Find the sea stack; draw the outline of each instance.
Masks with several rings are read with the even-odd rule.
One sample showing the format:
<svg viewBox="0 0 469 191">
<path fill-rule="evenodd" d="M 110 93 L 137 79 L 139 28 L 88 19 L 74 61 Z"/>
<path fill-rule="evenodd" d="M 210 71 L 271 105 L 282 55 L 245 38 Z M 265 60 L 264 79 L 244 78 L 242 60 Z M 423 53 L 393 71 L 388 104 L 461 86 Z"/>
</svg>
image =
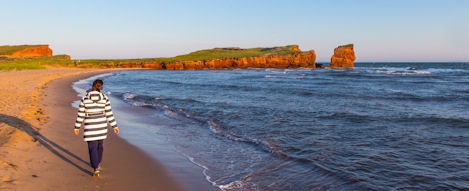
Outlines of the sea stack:
<svg viewBox="0 0 469 191">
<path fill-rule="evenodd" d="M 331 59 L 330 67 L 333 68 L 350 68 L 354 67 L 354 62 L 356 58 L 354 53 L 353 44 L 350 44 L 346 45 L 338 46 L 338 47 L 334 49 L 334 53 Z"/>
</svg>

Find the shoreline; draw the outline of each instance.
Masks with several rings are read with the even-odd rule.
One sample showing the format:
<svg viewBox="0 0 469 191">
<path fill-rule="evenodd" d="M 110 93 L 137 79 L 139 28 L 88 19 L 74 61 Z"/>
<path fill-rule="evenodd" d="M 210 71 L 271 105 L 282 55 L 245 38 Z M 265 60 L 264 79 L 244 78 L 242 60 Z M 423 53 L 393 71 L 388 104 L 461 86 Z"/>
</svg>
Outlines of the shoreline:
<svg viewBox="0 0 469 191">
<path fill-rule="evenodd" d="M 72 88 L 73 82 L 96 75 L 116 71 L 116 69 L 102 69 L 49 68 L 45 70 L 0 71 L 0 89 L 4 98 L 1 102 L 4 106 L 0 114 L 0 170 L 0 189 L 23 190 L 176 190 L 182 190 L 181 185 L 172 178 L 158 161 L 118 136 L 110 134 L 105 141 L 102 175 L 98 178 L 92 178 L 86 143 L 81 136 L 75 136 L 72 128 L 76 118 L 76 110 L 71 105 L 72 101 L 80 99 Z"/>
<path fill-rule="evenodd" d="M 111 91 L 109 95 L 114 115 L 121 130 L 119 137 L 123 139 L 127 142 L 141 150 L 157 161 L 157 162 L 165 167 L 167 173 L 176 180 L 178 184 L 182 186 L 185 190 L 190 190 L 219 191 L 220 189 L 212 183 L 204 173 L 204 168 L 200 166 L 178 152 L 174 144 L 168 141 L 170 138 L 163 134 L 157 133 L 160 129 L 173 128 L 174 122 L 169 119 L 163 114 L 158 112 L 153 109 L 138 107 L 132 105 L 124 101 L 120 96 L 113 95 Z M 110 85 L 107 79 L 110 73 L 102 75 L 95 75 L 84 79 L 80 79 L 77 84 L 73 84 L 73 89 L 81 94 L 85 91 L 88 86 L 93 80 L 98 78 L 103 79 L 105 84 L 104 90 L 106 93 Z M 114 74 L 122 72 L 127 73 L 133 73 L 134 72 L 125 70 L 112 72 Z M 78 107 L 76 101 L 73 107 Z"/>
</svg>

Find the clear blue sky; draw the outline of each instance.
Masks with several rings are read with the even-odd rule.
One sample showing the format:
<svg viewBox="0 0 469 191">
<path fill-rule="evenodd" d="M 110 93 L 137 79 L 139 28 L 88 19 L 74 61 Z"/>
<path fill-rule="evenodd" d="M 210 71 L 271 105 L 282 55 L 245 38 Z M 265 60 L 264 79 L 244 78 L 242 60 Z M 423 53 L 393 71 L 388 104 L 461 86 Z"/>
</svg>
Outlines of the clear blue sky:
<svg viewBox="0 0 469 191">
<path fill-rule="evenodd" d="M 328 62 L 336 46 L 353 43 L 358 62 L 377 61 L 469 61 L 469 0 L 463 0 L 164 0 L 0 0 L 0 45 L 49 44 L 56 54 L 69 54 L 74 59 L 86 59 L 171 57 L 203 49 L 209 49 L 217 47 L 239 47 L 244 48 L 280 46 L 296 44 L 304 51 L 314 49 L 320 62 Z"/>
</svg>

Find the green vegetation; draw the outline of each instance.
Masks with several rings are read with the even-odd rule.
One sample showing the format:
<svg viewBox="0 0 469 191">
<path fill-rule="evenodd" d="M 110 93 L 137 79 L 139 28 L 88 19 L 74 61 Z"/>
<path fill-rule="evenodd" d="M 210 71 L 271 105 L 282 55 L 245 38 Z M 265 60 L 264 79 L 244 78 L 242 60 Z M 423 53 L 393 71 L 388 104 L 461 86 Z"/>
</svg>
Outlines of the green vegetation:
<svg viewBox="0 0 469 191">
<path fill-rule="evenodd" d="M 56 55 L 58 56 L 46 57 L 42 57 L 20 58 L 12 58 L 0 57 L 0 70 L 16 70 L 37 69 L 45 69 L 47 65 L 48 66 L 72 66 L 73 64 L 74 63 L 70 60 L 66 60 L 66 55 Z"/>
<path fill-rule="evenodd" d="M 257 48 L 243 49 L 235 47 L 225 48 L 217 48 L 206 50 L 202 50 L 179 56 L 168 58 L 154 58 L 132 59 L 101 60 L 97 59 L 79 60 L 68 60 L 66 55 L 60 55 L 49 57 L 12 58 L 5 56 L 2 57 L 1 55 L 8 55 L 28 47 L 35 47 L 31 45 L 24 45 L 20 46 L 0 46 L 0 66 L 0 70 L 13 70 L 36 69 L 43 69 L 47 66 L 70 67 L 85 67 L 90 68 L 119 67 L 119 65 L 126 63 L 136 64 L 155 63 L 171 63 L 183 61 L 195 61 L 208 60 L 232 58 L 253 57 L 295 54 L 300 52 L 295 45 L 267 48 Z"/>
<path fill-rule="evenodd" d="M 338 47 L 352 47 L 353 49 L 353 44 L 348 44 L 346 45 L 342 45 Z"/>
<path fill-rule="evenodd" d="M 28 48 L 33 47 L 40 46 L 42 45 L 26 45 L 10 46 L 6 45 L 4 46 L 0 46 L 0 55 L 9 55 L 14 53 L 15 52 Z"/>
<path fill-rule="evenodd" d="M 281 47 L 263 48 L 257 48 L 243 49 L 235 47 L 229 48 L 217 48 L 206 50 L 202 50 L 183 55 L 178 56 L 170 58 L 160 58 L 161 61 L 167 62 L 171 63 L 177 61 L 195 61 L 208 60 L 219 59 L 234 58 L 253 57 L 268 56 L 273 55 L 277 55 L 294 54 L 299 52 L 293 49 L 294 45 Z"/>
</svg>

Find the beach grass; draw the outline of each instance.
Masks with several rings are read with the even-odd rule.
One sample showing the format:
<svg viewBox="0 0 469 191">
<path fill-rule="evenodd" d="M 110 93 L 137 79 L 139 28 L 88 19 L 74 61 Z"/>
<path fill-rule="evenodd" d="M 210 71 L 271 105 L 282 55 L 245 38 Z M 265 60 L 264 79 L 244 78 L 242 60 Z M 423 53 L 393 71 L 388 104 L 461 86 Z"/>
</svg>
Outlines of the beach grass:
<svg viewBox="0 0 469 191">
<path fill-rule="evenodd" d="M 55 55 L 57 56 L 45 57 L 32 57 L 18 58 L 14 58 L 0 57 L 0 70 L 7 70 L 5 71 L 13 70 L 17 70 L 38 69 L 45 69 L 47 65 L 48 66 L 59 66 L 66 67 L 73 66 L 73 62 L 71 60 L 67 60 L 65 55 Z"/>
</svg>

